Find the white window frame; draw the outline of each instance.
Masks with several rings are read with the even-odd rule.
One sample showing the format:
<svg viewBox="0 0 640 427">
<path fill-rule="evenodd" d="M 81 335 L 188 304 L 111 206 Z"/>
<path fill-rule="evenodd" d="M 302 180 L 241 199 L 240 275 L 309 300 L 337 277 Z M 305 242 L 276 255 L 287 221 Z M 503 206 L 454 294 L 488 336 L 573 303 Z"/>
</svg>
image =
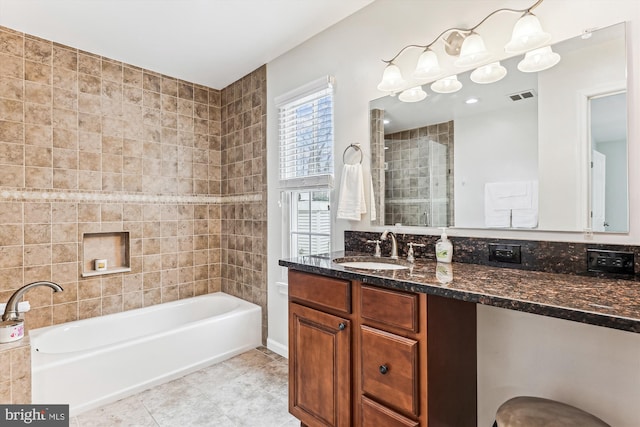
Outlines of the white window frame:
<svg viewBox="0 0 640 427">
<path fill-rule="evenodd" d="M 307 234 L 311 240 L 315 236 L 327 236 L 329 240 L 329 249 L 331 246 L 332 214 L 329 214 L 330 223 L 328 233 L 316 233 L 311 229 L 306 233 L 296 229 L 297 223 L 296 211 L 298 194 L 303 192 L 322 191 L 327 191 L 328 199 L 327 204 L 330 212 L 332 195 L 331 190 L 333 185 L 334 141 L 333 125 L 334 119 L 334 109 L 333 88 L 334 80 L 332 76 L 327 76 L 302 86 L 276 98 L 275 103 L 278 109 L 279 121 L 278 129 L 280 154 L 279 159 L 280 186 L 281 190 L 280 206 L 282 210 L 283 226 L 283 239 L 282 252 L 284 257 L 294 257 L 300 255 L 294 252 L 294 235 Z M 322 96 L 331 95 L 331 143 L 329 169 L 322 173 L 292 177 L 283 179 L 282 164 L 283 160 L 282 149 L 283 137 L 281 125 L 283 108 L 304 104 L 305 98 L 313 99 L 315 94 L 325 92 Z"/>
<path fill-rule="evenodd" d="M 330 189 L 314 188 L 313 189 L 293 190 L 289 192 L 291 201 L 290 206 L 289 245 L 291 256 L 299 256 L 326 253 L 331 250 L 331 228 L 330 205 Z M 298 197 L 303 193 L 309 193 L 309 195 L 314 192 L 326 192 L 327 200 L 318 201 L 308 200 L 309 230 L 300 230 L 296 227 L 300 222 L 298 206 Z M 327 232 L 318 231 L 319 227 L 314 228 L 311 224 L 312 222 L 321 223 L 323 219 L 318 215 L 322 215 L 322 211 L 327 212 L 328 229 Z M 313 250 L 315 238 L 321 238 L 326 237 L 328 241 L 328 248 Z M 307 237 L 309 244 L 308 251 L 304 251 L 298 245 L 299 237 Z M 314 205 L 319 209 L 313 210 Z"/>
</svg>

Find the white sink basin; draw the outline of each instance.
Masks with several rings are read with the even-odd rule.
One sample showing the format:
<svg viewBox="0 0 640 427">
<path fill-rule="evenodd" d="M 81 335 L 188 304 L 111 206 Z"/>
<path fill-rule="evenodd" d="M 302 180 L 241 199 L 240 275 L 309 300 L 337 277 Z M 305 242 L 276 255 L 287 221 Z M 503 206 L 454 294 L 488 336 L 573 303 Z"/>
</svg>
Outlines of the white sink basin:
<svg viewBox="0 0 640 427">
<path fill-rule="evenodd" d="M 346 257 L 348 258 L 339 258 L 334 260 L 335 263 L 344 267 L 373 270 L 397 270 L 410 268 L 409 266 L 399 260 L 385 259 L 371 259 L 371 257 L 363 257 L 366 259 L 355 259 Z"/>
<path fill-rule="evenodd" d="M 363 261 L 361 262 L 355 261 L 351 262 L 347 262 L 339 263 L 339 265 L 346 267 L 357 268 L 361 269 L 382 270 L 394 270 L 404 269 L 409 268 L 403 265 L 394 264 L 378 262 L 373 262 Z"/>
</svg>

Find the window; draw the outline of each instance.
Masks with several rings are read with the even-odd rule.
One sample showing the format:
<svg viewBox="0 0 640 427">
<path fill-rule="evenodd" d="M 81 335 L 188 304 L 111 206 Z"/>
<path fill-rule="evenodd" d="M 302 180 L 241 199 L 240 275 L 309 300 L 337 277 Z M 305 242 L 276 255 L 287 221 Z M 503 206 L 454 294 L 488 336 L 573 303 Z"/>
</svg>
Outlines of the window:
<svg viewBox="0 0 640 427">
<path fill-rule="evenodd" d="M 298 256 L 330 252 L 330 219 L 329 190 L 316 190 L 314 191 L 293 191 L 291 196 L 290 231 L 290 256 Z"/>
<path fill-rule="evenodd" d="M 331 234 L 330 191 L 333 175 L 333 82 L 330 76 L 304 86 L 276 99 L 279 111 L 280 171 L 280 184 L 288 206 L 286 218 L 288 218 L 287 234 L 288 246 L 285 250 L 289 256 L 297 256 L 330 252 L 331 248 L 330 238 Z"/>
</svg>

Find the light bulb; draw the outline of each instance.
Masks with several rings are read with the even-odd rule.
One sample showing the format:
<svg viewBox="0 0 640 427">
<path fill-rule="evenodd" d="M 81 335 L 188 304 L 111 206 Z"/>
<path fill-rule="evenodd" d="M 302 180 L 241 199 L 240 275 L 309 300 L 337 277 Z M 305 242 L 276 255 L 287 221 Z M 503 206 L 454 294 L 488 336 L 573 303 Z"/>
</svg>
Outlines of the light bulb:
<svg viewBox="0 0 640 427">
<path fill-rule="evenodd" d="M 417 63 L 416 68 L 413 74 L 414 78 L 419 79 L 434 79 L 441 76 L 442 72 L 436 53 L 431 50 L 432 49 L 427 48 L 420 56 Z"/>
<path fill-rule="evenodd" d="M 507 72 L 506 68 L 499 63 L 501 62 L 494 62 L 478 68 L 471 73 L 470 78 L 474 83 L 483 84 L 488 84 L 496 82 L 500 80 L 506 76 Z"/>
<path fill-rule="evenodd" d="M 523 72 L 539 72 L 550 68 L 556 65 L 561 60 L 560 55 L 552 51 L 550 45 L 542 48 L 536 49 L 526 53 L 524 59 L 519 62 L 517 66 L 518 69 Z"/>
<path fill-rule="evenodd" d="M 459 58 L 454 63 L 455 66 L 460 67 L 472 67 L 480 64 L 488 60 L 492 56 L 487 50 L 484 42 L 481 36 L 476 33 L 470 33 L 465 39 L 462 45 Z"/>
<path fill-rule="evenodd" d="M 462 88 L 462 84 L 458 81 L 457 76 L 453 75 L 455 76 L 450 76 L 436 81 L 430 86 L 433 91 L 439 93 L 452 93 L 457 91 Z"/>
<path fill-rule="evenodd" d="M 528 11 L 515 24 L 510 42 L 505 47 L 505 51 L 508 53 L 520 53 L 543 46 L 551 40 L 551 35 L 543 31 L 540 23 L 537 17 Z"/>
<path fill-rule="evenodd" d="M 401 89 L 406 83 L 406 82 L 402 77 L 399 67 L 391 62 L 388 64 L 383 73 L 382 81 L 377 86 L 378 90 L 386 92 L 395 92 Z"/>
<path fill-rule="evenodd" d="M 426 98 L 427 94 L 422 88 L 422 86 L 416 86 L 402 92 L 399 96 L 399 99 L 404 102 L 417 102 L 422 100 Z"/>
</svg>

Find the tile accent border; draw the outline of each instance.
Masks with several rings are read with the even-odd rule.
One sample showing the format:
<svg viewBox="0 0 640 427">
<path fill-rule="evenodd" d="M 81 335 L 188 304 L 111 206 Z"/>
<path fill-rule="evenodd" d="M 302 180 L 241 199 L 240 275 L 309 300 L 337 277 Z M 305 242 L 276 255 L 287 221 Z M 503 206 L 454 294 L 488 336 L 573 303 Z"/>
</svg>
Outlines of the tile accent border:
<svg viewBox="0 0 640 427">
<path fill-rule="evenodd" d="M 4 190 L 0 192 L 0 200 L 23 202 L 53 202 L 57 201 L 86 202 L 140 203 L 148 203 L 211 204 L 216 205 L 220 204 L 236 203 L 259 202 L 263 200 L 262 193 L 222 196 L 191 195 L 151 195 L 145 194 L 123 193 L 86 192 L 64 191 L 36 190 Z"/>
</svg>

